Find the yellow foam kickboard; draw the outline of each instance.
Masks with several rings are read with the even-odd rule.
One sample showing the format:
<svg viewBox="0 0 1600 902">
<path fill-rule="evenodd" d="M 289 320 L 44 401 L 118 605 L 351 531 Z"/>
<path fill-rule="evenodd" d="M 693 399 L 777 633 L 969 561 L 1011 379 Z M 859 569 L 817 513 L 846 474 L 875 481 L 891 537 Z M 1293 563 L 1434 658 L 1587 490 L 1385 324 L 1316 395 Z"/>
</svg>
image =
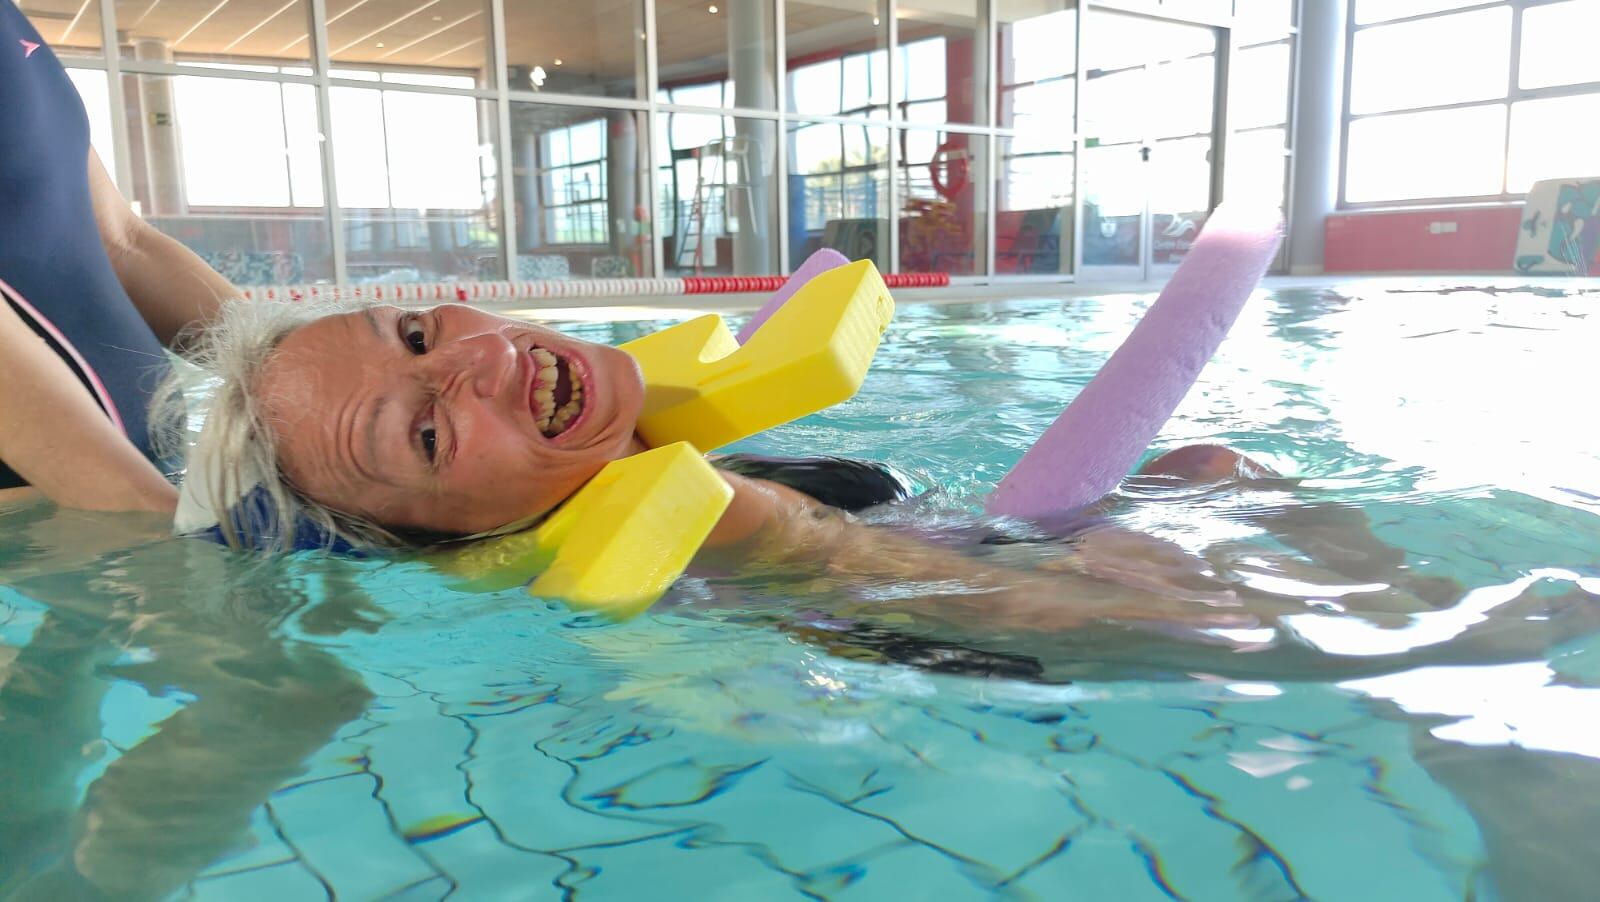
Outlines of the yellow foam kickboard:
<svg viewBox="0 0 1600 902">
<path fill-rule="evenodd" d="M 680 576 L 732 500 L 732 490 L 701 454 L 848 399 L 859 389 L 893 313 L 893 302 L 873 263 L 864 260 L 820 274 L 804 285 L 742 348 L 718 315 L 702 317 L 621 346 L 637 359 L 645 378 L 647 398 L 637 430 L 653 450 L 611 463 L 536 529 L 485 540 L 433 560 L 441 569 L 465 579 L 457 588 L 469 591 L 498 591 L 527 583 L 531 595 L 562 599 L 577 609 L 598 609 L 621 620 L 646 610 Z"/>
<path fill-rule="evenodd" d="M 531 582 L 527 591 L 535 596 L 561 599 L 578 608 L 595 608 L 621 620 L 646 610 L 682 573 L 732 500 L 731 488 L 692 445 L 679 441 L 611 463 L 535 529 L 481 541 L 464 549 L 436 557 L 435 565 L 466 580 L 456 588 L 472 591 L 496 591 Z"/>
<path fill-rule="evenodd" d="M 718 315 L 708 315 L 622 345 L 640 364 L 647 390 L 638 432 L 650 446 L 687 440 L 706 452 L 848 400 L 860 388 L 895 306 L 872 261 L 859 261 L 819 274 L 806 283 L 741 347 Z"/>
</svg>

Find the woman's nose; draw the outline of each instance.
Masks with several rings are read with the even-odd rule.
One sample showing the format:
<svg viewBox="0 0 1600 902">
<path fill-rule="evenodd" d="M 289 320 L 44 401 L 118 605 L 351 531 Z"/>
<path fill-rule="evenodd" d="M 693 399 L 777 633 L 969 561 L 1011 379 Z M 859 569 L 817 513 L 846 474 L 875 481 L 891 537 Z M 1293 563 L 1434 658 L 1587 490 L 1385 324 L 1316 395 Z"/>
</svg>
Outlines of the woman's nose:
<svg viewBox="0 0 1600 902">
<path fill-rule="evenodd" d="M 519 372 L 516 349 L 510 341 L 499 333 L 484 333 L 454 339 L 441 344 L 422 359 L 433 365 L 438 390 L 447 393 L 454 384 L 480 397 L 490 398 L 499 396 Z"/>
</svg>

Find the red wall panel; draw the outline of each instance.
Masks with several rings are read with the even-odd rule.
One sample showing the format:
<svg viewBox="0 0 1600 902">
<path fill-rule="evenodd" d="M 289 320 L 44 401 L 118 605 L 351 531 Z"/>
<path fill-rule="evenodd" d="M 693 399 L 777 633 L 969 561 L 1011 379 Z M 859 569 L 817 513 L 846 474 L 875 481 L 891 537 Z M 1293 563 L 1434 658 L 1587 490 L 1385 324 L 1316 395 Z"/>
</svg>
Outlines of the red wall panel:
<svg viewBox="0 0 1600 902">
<path fill-rule="evenodd" d="M 1325 220 L 1324 272 L 1416 271 L 1457 272 L 1511 271 L 1521 214 L 1520 206 L 1333 214 Z"/>
</svg>

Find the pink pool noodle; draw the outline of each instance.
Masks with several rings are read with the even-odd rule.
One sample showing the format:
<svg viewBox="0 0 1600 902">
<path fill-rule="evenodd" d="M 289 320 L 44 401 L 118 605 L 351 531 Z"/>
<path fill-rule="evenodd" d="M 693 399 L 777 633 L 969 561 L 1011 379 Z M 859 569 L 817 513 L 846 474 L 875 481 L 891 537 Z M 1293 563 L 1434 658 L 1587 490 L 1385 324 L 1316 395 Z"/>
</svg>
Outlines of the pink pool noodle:
<svg viewBox="0 0 1600 902">
<path fill-rule="evenodd" d="M 1104 497 L 1126 476 L 1193 385 L 1227 333 L 1276 252 L 1282 225 L 1276 211 L 1249 211 L 1222 206 L 1216 211 L 1179 267 L 1140 322 L 1093 379 L 1005 477 L 985 502 L 989 514 L 1034 519 L 1068 513 Z"/>
<path fill-rule="evenodd" d="M 810 279 L 824 272 L 850 262 L 846 256 L 835 250 L 824 248 L 813 253 L 789 278 L 777 292 L 751 318 L 736 335 L 737 341 L 742 345 Z"/>
</svg>

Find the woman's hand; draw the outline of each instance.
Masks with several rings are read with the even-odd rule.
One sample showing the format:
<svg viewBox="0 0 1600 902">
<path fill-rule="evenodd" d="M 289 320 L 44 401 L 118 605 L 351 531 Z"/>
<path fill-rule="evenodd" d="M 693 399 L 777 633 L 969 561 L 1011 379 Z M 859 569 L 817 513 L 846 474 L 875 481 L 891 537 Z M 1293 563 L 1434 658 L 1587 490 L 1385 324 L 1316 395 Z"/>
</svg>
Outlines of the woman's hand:
<svg viewBox="0 0 1600 902">
<path fill-rule="evenodd" d="M 1042 562 L 1038 569 L 1087 576 L 1167 597 L 1221 604 L 1238 604 L 1238 595 L 1224 583 L 1204 559 L 1191 555 L 1169 541 L 1117 527 L 1099 527 L 1073 537 L 1070 555 Z"/>
<path fill-rule="evenodd" d="M 976 583 L 922 584 L 915 600 L 895 601 L 889 607 L 906 614 L 936 619 L 968 631 L 1022 633 L 1071 631 L 1106 624 L 1187 629 L 1236 629 L 1260 626 L 1260 620 L 1246 610 L 1230 592 L 1205 595 L 1157 594 L 1100 579 L 1058 573 L 990 570 L 982 573 Z"/>
</svg>

